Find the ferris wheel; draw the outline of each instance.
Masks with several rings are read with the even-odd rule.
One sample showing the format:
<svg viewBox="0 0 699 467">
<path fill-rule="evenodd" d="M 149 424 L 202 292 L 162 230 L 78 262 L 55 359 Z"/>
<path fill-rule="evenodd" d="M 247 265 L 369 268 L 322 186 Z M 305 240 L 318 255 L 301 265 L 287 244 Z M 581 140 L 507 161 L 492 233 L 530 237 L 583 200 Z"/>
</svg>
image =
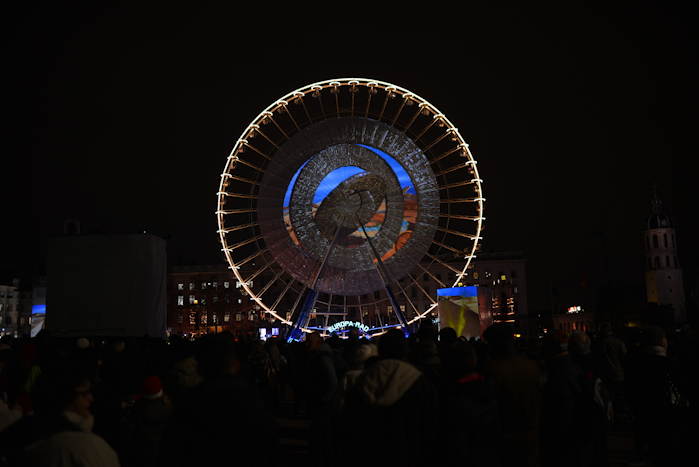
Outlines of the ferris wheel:
<svg viewBox="0 0 699 467">
<path fill-rule="evenodd" d="M 266 108 L 246 127 L 227 159 L 217 195 L 218 232 L 225 258 L 245 293 L 263 311 L 289 326 L 289 339 L 298 339 L 303 333 L 317 330 L 327 334 L 351 323 L 367 334 L 376 335 L 396 327 L 407 330 L 416 321 L 431 316 L 438 304 L 436 294 L 426 283 L 446 288 L 461 284 L 476 253 L 484 221 L 484 199 L 476 162 L 467 145 L 452 123 L 429 102 L 407 90 L 389 83 L 361 78 L 346 78 L 318 82 L 292 91 Z"/>
</svg>

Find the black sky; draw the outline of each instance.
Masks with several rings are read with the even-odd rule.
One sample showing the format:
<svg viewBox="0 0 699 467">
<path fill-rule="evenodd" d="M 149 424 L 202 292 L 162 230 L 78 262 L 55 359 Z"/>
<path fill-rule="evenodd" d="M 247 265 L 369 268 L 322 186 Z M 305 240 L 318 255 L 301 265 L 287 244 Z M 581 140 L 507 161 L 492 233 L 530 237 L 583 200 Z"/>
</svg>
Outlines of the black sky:
<svg viewBox="0 0 699 467">
<path fill-rule="evenodd" d="M 459 128 L 479 162 L 487 203 L 484 249 L 526 251 L 535 303 L 550 279 L 574 282 L 587 275 L 603 281 L 642 281 L 640 233 L 648 213 L 653 183 L 677 221 L 681 260 L 688 275 L 696 275 L 699 251 L 693 240 L 699 236 L 689 161 L 695 155 L 694 130 L 697 126 L 697 37 L 690 12 L 650 2 L 609 10 L 566 2 L 556 9 L 532 8 L 468 9 L 459 16 L 447 12 L 372 20 L 363 5 L 316 20 L 309 14 L 290 21 L 262 9 L 254 12 L 193 6 L 180 11 L 119 7 L 69 8 L 49 4 L 16 11 L 5 17 L 6 103 L 7 157 L 22 163 L 2 174 L 19 186 L 8 199 L 17 212 L 6 216 L 7 245 L 27 244 L 4 253 L 3 272 L 42 272 L 48 236 L 62 232 L 64 219 L 79 219 L 85 232 L 150 232 L 169 237 L 170 263 L 221 263 L 214 213 L 218 180 L 226 158 L 240 132 L 262 109 L 291 90 L 316 81 L 354 75 L 396 83 L 431 101 Z"/>
</svg>

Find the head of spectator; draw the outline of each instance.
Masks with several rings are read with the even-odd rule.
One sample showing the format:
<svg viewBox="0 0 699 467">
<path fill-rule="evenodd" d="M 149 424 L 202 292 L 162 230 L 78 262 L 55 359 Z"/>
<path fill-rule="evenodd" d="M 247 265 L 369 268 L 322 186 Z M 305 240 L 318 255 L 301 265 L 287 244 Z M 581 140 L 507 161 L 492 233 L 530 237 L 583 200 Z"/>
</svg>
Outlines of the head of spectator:
<svg viewBox="0 0 699 467">
<path fill-rule="evenodd" d="M 570 336 L 568 342 L 568 349 L 571 355 L 578 356 L 582 356 L 590 354 L 591 350 L 591 342 L 589 337 L 587 333 L 579 331 L 573 331 Z"/>
<path fill-rule="evenodd" d="M 305 339 L 307 350 L 312 351 L 319 350 L 321 346 L 324 342 L 323 338 L 317 330 L 306 335 L 306 341 Z"/>
<path fill-rule="evenodd" d="M 381 358 L 404 360 L 408 352 L 408 346 L 404 334 L 402 330 L 393 328 L 389 330 L 380 337 L 378 345 L 378 353 Z"/>
<path fill-rule="evenodd" d="M 449 346 L 456 341 L 458 337 L 456 331 L 451 327 L 443 327 L 439 332 L 439 343 L 445 346 Z"/>
<path fill-rule="evenodd" d="M 505 358 L 513 356 L 516 354 L 516 347 L 514 337 L 514 333 L 512 325 L 505 323 L 495 323 L 486 329 L 483 336 L 488 346 L 488 353 L 494 358 Z"/>
<path fill-rule="evenodd" d="M 198 367 L 201 374 L 205 379 L 211 379 L 219 377 L 237 375 L 240 369 L 240 359 L 234 342 L 229 333 L 216 334 L 208 335 L 201 339 L 199 343 L 199 350 L 197 354 Z"/>
<path fill-rule="evenodd" d="M 364 365 L 370 358 L 378 356 L 378 352 L 377 348 L 374 344 L 366 343 L 362 343 L 355 348 L 353 353 L 352 358 L 350 365 L 352 369 L 361 369 Z"/>
<path fill-rule="evenodd" d="M 567 341 L 564 335 L 560 331 L 555 330 L 545 335 L 542 341 L 542 346 L 541 351 L 543 359 L 550 359 L 567 354 Z"/>
<path fill-rule="evenodd" d="M 665 355 L 668 347 L 668 342 L 666 334 L 664 330 L 657 326 L 648 326 L 643 330 L 642 339 L 642 343 L 646 350 L 651 353 L 655 353 L 659 355 Z"/>
<path fill-rule="evenodd" d="M 438 331 L 436 326 L 431 319 L 424 319 L 420 321 L 420 324 L 416 334 L 419 342 L 437 342 Z"/>
<path fill-rule="evenodd" d="M 453 381 L 476 371 L 478 361 L 474 345 L 464 339 L 456 339 L 448 348 L 444 354 L 443 361 L 445 375 L 449 381 Z"/>
<path fill-rule="evenodd" d="M 143 398 L 148 400 L 152 400 L 159 399 L 163 397 L 163 387 L 161 381 L 159 377 L 155 375 L 150 376 L 146 377 L 143 383 Z"/>
</svg>

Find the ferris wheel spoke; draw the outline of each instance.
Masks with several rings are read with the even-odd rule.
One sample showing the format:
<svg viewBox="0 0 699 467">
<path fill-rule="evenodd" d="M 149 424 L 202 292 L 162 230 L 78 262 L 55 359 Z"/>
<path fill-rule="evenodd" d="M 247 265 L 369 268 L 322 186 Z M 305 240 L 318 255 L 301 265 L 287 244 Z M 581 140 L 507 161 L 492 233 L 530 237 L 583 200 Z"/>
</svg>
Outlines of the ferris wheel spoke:
<svg viewBox="0 0 699 467">
<path fill-rule="evenodd" d="M 246 147 L 252 150 L 264 158 L 269 161 L 271 160 L 271 156 L 268 155 L 263 152 L 248 142 L 246 141 L 242 144 Z"/>
<path fill-rule="evenodd" d="M 241 214 L 252 213 L 256 212 L 256 209 L 250 208 L 244 208 L 242 209 L 235 209 L 221 210 L 221 209 L 216 212 L 216 214 L 223 215 L 228 215 Z"/>
<path fill-rule="evenodd" d="M 236 231 L 243 230 L 249 228 L 254 228 L 259 226 L 259 224 L 255 223 L 248 223 L 250 224 L 238 225 L 233 227 L 229 227 L 221 229 L 218 230 L 219 233 L 228 233 Z"/>
<path fill-rule="evenodd" d="M 384 90 L 386 91 L 383 103 L 380 112 L 378 116 L 378 120 L 381 121 L 382 119 L 389 100 L 394 97 L 394 93 L 388 88 Z"/>
<path fill-rule="evenodd" d="M 246 166 L 249 167 L 258 172 L 262 173 L 266 172 L 261 168 L 256 165 L 251 163 L 251 162 L 245 160 L 238 156 L 234 156 L 234 161 L 237 163 L 241 163 Z"/>
<path fill-rule="evenodd" d="M 412 275 L 413 274 L 408 274 L 408 276 L 411 280 L 413 284 L 418 287 L 418 288 L 423 294 L 431 303 L 435 304 L 437 303 L 433 298 L 420 284 Z"/>
<path fill-rule="evenodd" d="M 443 288 L 447 286 L 446 285 L 441 279 L 437 277 L 430 271 L 424 267 L 419 263 L 418 262 L 418 267 L 425 273 L 431 277 L 431 278 Z"/>
<path fill-rule="evenodd" d="M 231 179 L 239 181 L 250 184 L 250 185 L 259 186 L 258 182 L 241 176 L 225 173 L 221 175 L 224 178 Z"/>
<path fill-rule="evenodd" d="M 478 197 L 468 197 L 466 198 L 459 198 L 440 200 L 440 203 L 444 204 L 459 203 L 478 203 L 486 200 L 484 199 L 486 198 Z"/>
<path fill-rule="evenodd" d="M 439 242 L 435 240 L 432 240 L 432 243 L 442 248 L 444 248 L 455 253 L 456 254 L 462 254 L 462 251 L 458 249 L 452 247 Z"/>
<path fill-rule="evenodd" d="M 372 96 L 376 91 L 374 87 L 369 87 L 368 90 L 368 94 L 367 101 L 364 113 L 364 118 L 368 118 L 369 112 L 370 107 L 372 99 Z"/>
<path fill-rule="evenodd" d="M 269 143 L 276 149 L 279 149 L 279 147 L 266 133 L 262 131 L 258 124 L 253 125 L 253 130 L 260 135 Z"/>
<path fill-rule="evenodd" d="M 458 151 L 462 150 L 462 146 L 457 146 L 439 155 L 432 159 L 430 159 L 430 164 L 435 164 L 438 162 L 454 153 L 458 152 Z"/>
<path fill-rule="evenodd" d="M 306 117 L 308 121 L 308 124 L 312 124 L 313 120 L 309 112 L 304 100 L 305 94 L 301 93 L 296 100 L 296 103 L 301 105 L 304 111 Z"/>
<path fill-rule="evenodd" d="M 299 130 L 301 129 L 291 113 L 288 108 L 288 105 L 283 105 L 283 107 L 286 113 L 296 128 L 297 131 L 301 131 Z"/>
<path fill-rule="evenodd" d="M 396 122 L 398 119 L 408 99 L 408 97 L 404 95 L 401 103 L 391 123 L 391 126 L 395 126 Z"/>
<path fill-rule="evenodd" d="M 423 129 L 420 133 L 415 136 L 414 141 L 418 141 L 437 123 L 438 119 L 433 117 L 433 118 Z"/>
<path fill-rule="evenodd" d="M 257 195 L 252 195 L 244 194 L 233 192 L 220 192 L 217 194 L 227 197 L 246 199 L 257 199 Z"/>
<path fill-rule="evenodd" d="M 264 295 L 266 291 L 270 289 L 273 284 L 277 282 L 284 272 L 285 271 L 281 270 L 280 271 L 276 273 L 274 277 L 270 280 L 267 283 L 257 294 L 257 297 L 260 298 Z"/>
<path fill-rule="evenodd" d="M 259 250 L 255 253 L 251 255 L 236 263 L 236 267 L 240 267 L 255 259 L 265 253 L 269 251 L 267 248 L 264 248 Z"/>
<path fill-rule="evenodd" d="M 277 298 L 274 303 L 270 309 L 276 312 L 275 310 L 276 310 L 279 304 L 283 298 L 291 288 L 292 285 L 295 281 L 292 277 L 287 283 L 284 289 L 281 293 Z M 278 311 L 276 315 L 279 315 Z M 286 317 L 284 317 L 284 320 L 286 320 Z"/>
<path fill-rule="evenodd" d="M 485 217 L 479 216 L 460 215 L 454 214 L 446 214 L 440 213 L 440 217 L 444 217 L 454 219 L 464 220 L 477 221 L 482 221 L 486 219 Z"/>
<path fill-rule="evenodd" d="M 457 274 L 461 274 L 462 271 L 454 267 L 443 261 L 437 257 L 432 255 L 426 252 L 426 256 L 448 269 Z"/>
<path fill-rule="evenodd" d="M 443 228 L 441 227 L 437 227 L 438 230 L 447 234 L 458 236 L 472 240 L 480 239 L 482 238 L 475 235 L 463 232 L 450 229 Z"/>
<path fill-rule="evenodd" d="M 440 190 L 453 188 L 471 185 L 479 183 L 482 183 L 482 180 L 478 179 L 468 179 L 470 180 L 465 180 L 444 185 L 441 185 L 438 187 Z"/>
<path fill-rule="evenodd" d="M 418 312 L 416 307 L 410 298 L 407 292 L 406 288 L 402 287 L 403 286 L 399 283 L 401 282 L 396 282 L 402 294 L 405 298 L 405 299 L 416 314 Z"/>
<path fill-rule="evenodd" d="M 303 285 L 298 295 L 295 300 L 293 305 L 290 310 L 290 315 L 292 323 L 294 320 L 294 315 L 299 304 L 306 291 L 308 288 L 307 286 Z M 305 327 L 305 323 L 301 323 L 301 327 Z"/>
<path fill-rule="evenodd" d="M 240 248 L 244 246 L 255 242 L 264 238 L 261 234 L 256 236 L 251 238 L 240 242 L 229 247 L 225 248 L 225 250 L 230 251 Z"/>
<path fill-rule="evenodd" d="M 269 263 L 266 263 L 254 273 L 245 280 L 244 282 L 248 283 L 256 278 L 262 273 L 269 268 L 272 263 L 267 262 Z"/>
<path fill-rule="evenodd" d="M 450 131 L 447 131 L 441 135 L 434 140 L 426 146 L 423 148 L 423 152 L 426 152 L 446 138 L 446 137 L 450 135 Z"/>
<path fill-rule="evenodd" d="M 414 114 L 406 125 L 403 131 L 407 133 L 415 121 L 418 117 L 423 111 L 423 109 L 422 105 L 420 105 Z"/>
<path fill-rule="evenodd" d="M 287 141 L 289 139 L 289 135 L 284 131 L 274 118 L 274 116 L 272 112 L 268 111 L 264 113 L 264 117 L 262 121 L 263 124 L 267 121 L 271 122 Z"/>
</svg>

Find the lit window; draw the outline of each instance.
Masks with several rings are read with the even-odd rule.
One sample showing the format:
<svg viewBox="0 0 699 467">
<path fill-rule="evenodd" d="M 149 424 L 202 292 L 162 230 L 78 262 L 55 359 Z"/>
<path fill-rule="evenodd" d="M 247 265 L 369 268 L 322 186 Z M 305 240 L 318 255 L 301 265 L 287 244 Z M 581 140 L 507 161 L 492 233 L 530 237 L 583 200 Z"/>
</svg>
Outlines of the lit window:
<svg viewBox="0 0 699 467">
<path fill-rule="evenodd" d="M 178 283 L 177 285 L 177 289 L 180 290 L 184 290 L 184 284 L 182 283 Z"/>
<path fill-rule="evenodd" d="M 391 314 L 390 313 L 392 312 L 392 308 L 391 306 L 387 306 L 386 309 L 387 313 Z"/>
<path fill-rule="evenodd" d="M 230 283 L 228 281 L 224 281 L 223 284 L 224 288 L 228 288 L 230 287 Z"/>
<path fill-rule="evenodd" d="M 212 284 L 212 285 L 215 290 L 218 286 L 218 282 L 214 281 Z"/>
<path fill-rule="evenodd" d="M 238 304 L 242 304 L 242 299 L 238 298 Z"/>
<path fill-rule="evenodd" d="M 177 305 L 179 306 L 183 306 L 184 304 L 184 296 L 178 296 L 177 299 Z"/>
<path fill-rule="evenodd" d="M 255 314 L 251 312 L 250 311 L 248 318 L 251 322 L 252 321 L 255 319 Z"/>
<path fill-rule="evenodd" d="M 218 316 L 215 312 L 212 316 L 212 318 L 213 324 L 217 324 L 218 322 Z"/>
<path fill-rule="evenodd" d="M 207 319 L 208 317 L 206 313 L 202 313 L 204 314 L 201 314 L 201 324 L 206 325 L 207 323 Z"/>
<path fill-rule="evenodd" d="M 230 303 L 230 296 L 231 295 L 227 294 L 225 295 L 224 296 L 224 302 L 226 303 Z"/>
<path fill-rule="evenodd" d="M 216 295 L 214 295 L 212 299 L 213 303 L 217 303 L 218 301 L 218 296 Z"/>
<path fill-rule="evenodd" d="M 201 284 L 201 288 L 202 290 L 206 290 L 207 286 L 206 282 L 202 282 Z"/>
<path fill-rule="evenodd" d="M 196 315 L 194 313 L 190 313 L 190 325 L 194 325 L 196 322 Z"/>
<path fill-rule="evenodd" d="M 189 303 L 190 305 L 195 304 L 196 300 L 195 301 L 195 296 L 193 295 L 189 295 Z"/>
<path fill-rule="evenodd" d="M 242 314 L 240 313 L 236 313 L 235 318 L 236 321 L 241 321 L 242 319 Z"/>
<path fill-rule="evenodd" d="M 177 318 L 177 322 L 178 324 L 182 324 L 183 323 L 184 317 L 182 313 L 178 313 Z"/>
<path fill-rule="evenodd" d="M 189 290 L 194 290 L 195 286 L 196 285 L 192 282 L 190 282 L 189 285 Z"/>
<path fill-rule="evenodd" d="M 225 312 L 224 315 L 224 322 L 229 322 L 230 320 L 230 312 Z"/>
<path fill-rule="evenodd" d="M 405 312 L 406 307 L 404 306 L 406 305 L 400 305 L 400 308 L 401 312 Z"/>
<path fill-rule="evenodd" d="M 474 271 L 473 276 L 474 279 L 479 279 L 479 273 L 476 271 Z"/>
<path fill-rule="evenodd" d="M 502 281 L 506 281 L 507 280 L 507 276 L 503 274 L 500 276 L 500 280 Z"/>
</svg>

